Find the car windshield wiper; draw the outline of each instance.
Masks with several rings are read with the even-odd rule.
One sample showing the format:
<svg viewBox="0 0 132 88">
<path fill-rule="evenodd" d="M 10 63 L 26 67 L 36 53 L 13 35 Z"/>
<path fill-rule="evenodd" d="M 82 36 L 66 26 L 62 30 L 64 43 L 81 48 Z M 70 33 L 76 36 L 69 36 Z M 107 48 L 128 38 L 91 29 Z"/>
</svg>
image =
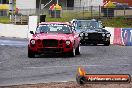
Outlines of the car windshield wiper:
<svg viewBox="0 0 132 88">
<path fill-rule="evenodd" d="M 62 33 L 65 34 L 73 34 L 71 33 Z"/>
<path fill-rule="evenodd" d="M 47 32 L 43 32 L 45 31 L 41 32 L 39 33 L 49 33 Z"/>
</svg>

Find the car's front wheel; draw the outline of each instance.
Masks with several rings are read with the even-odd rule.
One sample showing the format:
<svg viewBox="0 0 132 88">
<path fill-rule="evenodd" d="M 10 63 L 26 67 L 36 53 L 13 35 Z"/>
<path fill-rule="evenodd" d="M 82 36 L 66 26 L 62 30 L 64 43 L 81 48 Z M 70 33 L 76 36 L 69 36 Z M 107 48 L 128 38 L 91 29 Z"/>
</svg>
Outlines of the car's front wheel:
<svg viewBox="0 0 132 88">
<path fill-rule="evenodd" d="M 29 47 L 28 48 L 28 57 L 30 58 L 34 58 L 35 57 L 35 53 L 31 51 Z"/>
<path fill-rule="evenodd" d="M 80 45 L 78 45 L 77 49 L 76 47 L 75 53 L 76 55 L 80 55 Z"/>
<path fill-rule="evenodd" d="M 72 57 L 73 57 L 77 54 L 74 52 L 76 52 L 75 48 L 73 48 L 71 52 L 68 54 Z"/>
<path fill-rule="evenodd" d="M 81 46 L 84 46 L 85 44 L 84 40 L 83 42 L 82 40 L 80 43 Z"/>
<path fill-rule="evenodd" d="M 110 44 L 109 40 L 108 42 L 106 42 L 105 41 L 104 46 L 109 46 Z"/>
<path fill-rule="evenodd" d="M 97 46 L 97 43 L 92 44 L 95 46 Z"/>
</svg>

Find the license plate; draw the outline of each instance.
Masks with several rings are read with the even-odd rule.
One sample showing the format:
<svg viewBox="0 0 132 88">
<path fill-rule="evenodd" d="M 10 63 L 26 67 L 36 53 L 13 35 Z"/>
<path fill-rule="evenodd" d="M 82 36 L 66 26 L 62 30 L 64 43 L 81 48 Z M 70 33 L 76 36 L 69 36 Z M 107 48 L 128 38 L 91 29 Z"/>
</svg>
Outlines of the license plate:
<svg viewBox="0 0 132 88">
<path fill-rule="evenodd" d="M 85 37 L 85 39 L 88 39 L 88 37 Z"/>
</svg>

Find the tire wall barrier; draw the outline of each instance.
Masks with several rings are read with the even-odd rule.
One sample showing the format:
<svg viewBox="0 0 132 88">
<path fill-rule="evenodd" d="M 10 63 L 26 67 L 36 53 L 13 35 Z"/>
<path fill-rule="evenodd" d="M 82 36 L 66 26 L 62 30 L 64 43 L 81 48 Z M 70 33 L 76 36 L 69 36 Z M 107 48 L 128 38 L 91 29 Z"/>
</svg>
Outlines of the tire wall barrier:
<svg viewBox="0 0 132 88">
<path fill-rule="evenodd" d="M 122 31 L 121 30 L 122 37 L 122 41 L 124 45 L 128 46 L 132 46 L 132 28 L 123 28 L 121 29 Z"/>
<path fill-rule="evenodd" d="M 114 37 L 113 44 L 118 45 L 123 45 L 121 34 L 121 28 L 114 28 Z"/>
<path fill-rule="evenodd" d="M 106 31 L 107 29 L 111 34 L 110 43 L 116 45 L 121 45 L 128 46 L 132 46 L 132 28 L 114 28 L 106 27 Z"/>
</svg>

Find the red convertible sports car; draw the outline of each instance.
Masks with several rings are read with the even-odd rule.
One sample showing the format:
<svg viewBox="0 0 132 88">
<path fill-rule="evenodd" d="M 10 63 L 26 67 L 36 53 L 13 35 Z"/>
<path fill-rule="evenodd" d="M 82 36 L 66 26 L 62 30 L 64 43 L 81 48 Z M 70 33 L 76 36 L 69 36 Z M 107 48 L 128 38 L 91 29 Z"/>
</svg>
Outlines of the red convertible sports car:
<svg viewBox="0 0 132 88">
<path fill-rule="evenodd" d="M 33 31 L 30 31 L 31 35 L 32 33 L 32 37 L 33 38 L 29 39 L 28 50 L 28 57 L 33 58 L 31 57 L 35 57 L 36 54 L 51 54 L 56 53 L 65 54 L 71 56 L 79 55 L 80 53 L 80 48 L 79 43 L 80 45 L 80 40 L 79 36 L 74 29 L 69 23 L 59 22 L 43 22 L 41 23 L 37 26 L 35 34 Z"/>
</svg>

